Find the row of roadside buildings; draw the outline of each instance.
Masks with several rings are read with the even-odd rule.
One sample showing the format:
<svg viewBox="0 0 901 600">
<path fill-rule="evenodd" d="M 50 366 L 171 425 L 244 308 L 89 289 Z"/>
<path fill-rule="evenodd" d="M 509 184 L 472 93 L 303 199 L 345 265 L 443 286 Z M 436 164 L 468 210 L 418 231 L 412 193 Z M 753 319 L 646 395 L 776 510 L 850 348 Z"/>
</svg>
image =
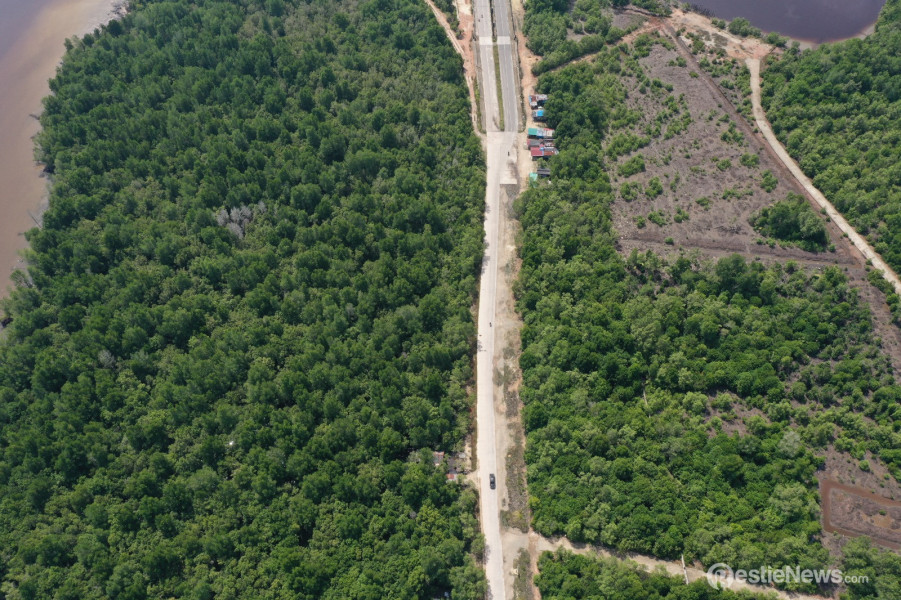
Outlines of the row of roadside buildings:
<svg viewBox="0 0 901 600">
<path fill-rule="evenodd" d="M 533 161 L 556 155 L 559 150 L 555 147 L 554 136 L 554 130 L 540 127 L 529 127 L 527 144 Z M 529 95 L 529 104 L 532 111 L 532 117 L 534 122 L 542 122 L 546 121 L 544 105 L 548 98 L 545 94 Z M 550 168 L 540 166 L 529 175 L 530 183 L 535 182 L 540 178 L 549 178 L 551 174 Z"/>
</svg>

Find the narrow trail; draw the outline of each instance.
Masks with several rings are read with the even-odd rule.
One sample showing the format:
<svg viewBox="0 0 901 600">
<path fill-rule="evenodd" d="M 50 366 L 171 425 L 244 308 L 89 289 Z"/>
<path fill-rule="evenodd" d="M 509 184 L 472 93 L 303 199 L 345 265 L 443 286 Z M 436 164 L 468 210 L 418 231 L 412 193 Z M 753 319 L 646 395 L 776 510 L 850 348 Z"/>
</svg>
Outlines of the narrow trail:
<svg viewBox="0 0 901 600">
<path fill-rule="evenodd" d="M 897 293 L 901 296 L 901 281 L 896 273 L 885 263 L 881 257 L 871 246 L 846 220 L 803 172 L 797 163 L 789 154 L 775 135 L 767 119 L 761 103 L 760 70 L 760 58 L 746 58 L 746 63 L 751 73 L 752 107 L 756 125 L 772 149 L 781 161 L 798 182 L 827 214 L 836 225 L 849 239 L 865 258 L 871 262 L 872 266 L 880 271 L 885 279 L 891 283 Z"/>
</svg>

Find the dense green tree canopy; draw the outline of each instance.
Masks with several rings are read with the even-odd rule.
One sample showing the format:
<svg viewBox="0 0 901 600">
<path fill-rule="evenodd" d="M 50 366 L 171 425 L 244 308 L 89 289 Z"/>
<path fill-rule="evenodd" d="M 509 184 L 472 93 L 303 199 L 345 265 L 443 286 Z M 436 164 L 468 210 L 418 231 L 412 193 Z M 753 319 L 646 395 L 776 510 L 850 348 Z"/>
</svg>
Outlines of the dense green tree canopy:
<svg viewBox="0 0 901 600">
<path fill-rule="evenodd" d="M 861 233 L 867 236 L 877 250 L 895 270 L 901 269 L 901 0 L 887 0 L 874 34 L 865 39 L 854 39 L 835 44 L 824 44 L 815 50 L 788 53 L 780 60 L 771 62 L 764 72 L 763 101 L 774 130 L 788 150 L 815 184 Z"/>
<path fill-rule="evenodd" d="M 569 66 L 540 78 L 540 91 L 548 94 L 549 123 L 557 129 L 561 153 L 553 159 L 554 181 L 528 190 L 516 204 L 523 227 L 518 305 L 524 319 L 521 359 L 528 476 L 534 527 L 542 533 L 670 558 L 682 555 L 706 565 L 724 561 L 738 568 L 791 564 L 819 569 L 833 560 L 817 540 L 821 533 L 815 473 L 829 448 L 859 459 L 872 452 L 897 478 L 901 476 L 901 438 L 897 431 L 899 387 L 873 333 L 870 313 L 838 267 L 807 271 L 792 263 L 765 266 L 736 255 L 709 262 L 686 254 L 664 259 L 650 252 L 619 256 L 611 224 L 609 171 L 617 166 L 605 163 L 604 141 L 628 129 L 633 118 L 619 77 L 632 57 L 613 47 L 592 62 Z"/>
<path fill-rule="evenodd" d="M 29 233 L 31 267 L 5 308 L 14 319 L 0 352 L 0 598 L 430 598 L 450 590 L 455 598 L 479 598 L 484 583 L 470 553 L 478 550 L 474 496 L 449 483 L 424 450 L 457 448 L 465 430 L 474 335 L 471 313 L 481 256 L 482 156 L 472 132 L 460 62 L 425 4 L 415 0 L 319 1 L 135 0 L 127 17 L 77 42 L 51 84 L 39 144 L 55 184 L 43 229 Z"/>
<path fill-rule="evenodd" d="M 764 208 L 752 217 L 751 224 L 764 236 L 774 238 L 788 244 L 795 244 L 809 251 L 820 251 L 826 249 L 829 243 L 829 239 L 824 220 L 814 212 L 810 205 L 802 196 L 791 193 L 786 199 Z"/>
</svg>

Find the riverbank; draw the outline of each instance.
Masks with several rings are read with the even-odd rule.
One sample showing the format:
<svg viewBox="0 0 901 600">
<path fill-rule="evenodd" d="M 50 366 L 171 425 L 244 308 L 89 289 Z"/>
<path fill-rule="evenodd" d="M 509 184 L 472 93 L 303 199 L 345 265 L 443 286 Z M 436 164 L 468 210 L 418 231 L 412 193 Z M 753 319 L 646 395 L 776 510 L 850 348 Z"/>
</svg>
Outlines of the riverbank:
<svg viewBox="0 0 901 600">
<path fill-rule="evenodd" d="M 37 116 L 42 110 L 41 99 L 50 93 L 48 84 L 65 52 L 64 42 L 68 38 L 85 34 L 123 13 L 125 3 L 121 0 L 51 0 L 34 16 L 24 20 L 19 34 L 0 57 L 0 143 L 0 255 L 0 298 L 8 296 L 10 285 L 9 277 L 14 269 L 22 266 L 21 252 L 27 244 L 23 233 L 38 223 L 47 199 L 47 180 L 42 175 L 42 169 L 34 160 L 34 136 L 40 130 Z"/>
</svg>

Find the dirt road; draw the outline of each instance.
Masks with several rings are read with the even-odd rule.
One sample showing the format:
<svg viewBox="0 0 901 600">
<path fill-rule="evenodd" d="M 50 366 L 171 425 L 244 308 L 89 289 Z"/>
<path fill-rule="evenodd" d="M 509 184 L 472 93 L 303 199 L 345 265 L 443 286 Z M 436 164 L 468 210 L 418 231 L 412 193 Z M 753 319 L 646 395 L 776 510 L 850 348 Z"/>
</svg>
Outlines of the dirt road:
<svg viewBox="0 0 901 600">
<path fill-rule="evenodd" d="M 640 565 L 650 571 L 660 568 L 664 569 L 668 575 L 681 578 L 687 576 L 689 582 L 707 579 L 707 572 L 701 569 L 689 566 L 683 571 L 682 564 L 678 561 L 669 561 L 657 559 L 643 555 L 614 553 L 604 548 L 582 544 L 574 544 L 565 538 L 548 539 L 533 533 L 534 542 L 533 546 L 537 552 L 553 551 L 562 548 L 574 553 L 630 561 Z M 729 587 L 733 591 L 745 591 L 769 594 L 774 598 L 786 600 L 825 600 L 820 596 L 789 592 L 763 586 L 749 584 L 735 579 Z"/>
<path fill-rule="evenodd" d="M 760 70 L 760 58 L 747 58 L 746 62 L 751 74 L 752 101 L 753 113 L 757 127 L 773 150 L 785 166 L 816 202 L 821 208 L 825 209 L 829 217 L 863 255 L 867 259 L 871 262 L 872 266 L 880 271 L 885 279 L 891 283 L 897 293 L 901 295 L 901 281 L 893 270 L 885 263 L 881 257 L 870 245 L 846 220 L 814 185 L 788 153 L 784 147 L 774 134 L 761 105 Z"/>
</svg>

